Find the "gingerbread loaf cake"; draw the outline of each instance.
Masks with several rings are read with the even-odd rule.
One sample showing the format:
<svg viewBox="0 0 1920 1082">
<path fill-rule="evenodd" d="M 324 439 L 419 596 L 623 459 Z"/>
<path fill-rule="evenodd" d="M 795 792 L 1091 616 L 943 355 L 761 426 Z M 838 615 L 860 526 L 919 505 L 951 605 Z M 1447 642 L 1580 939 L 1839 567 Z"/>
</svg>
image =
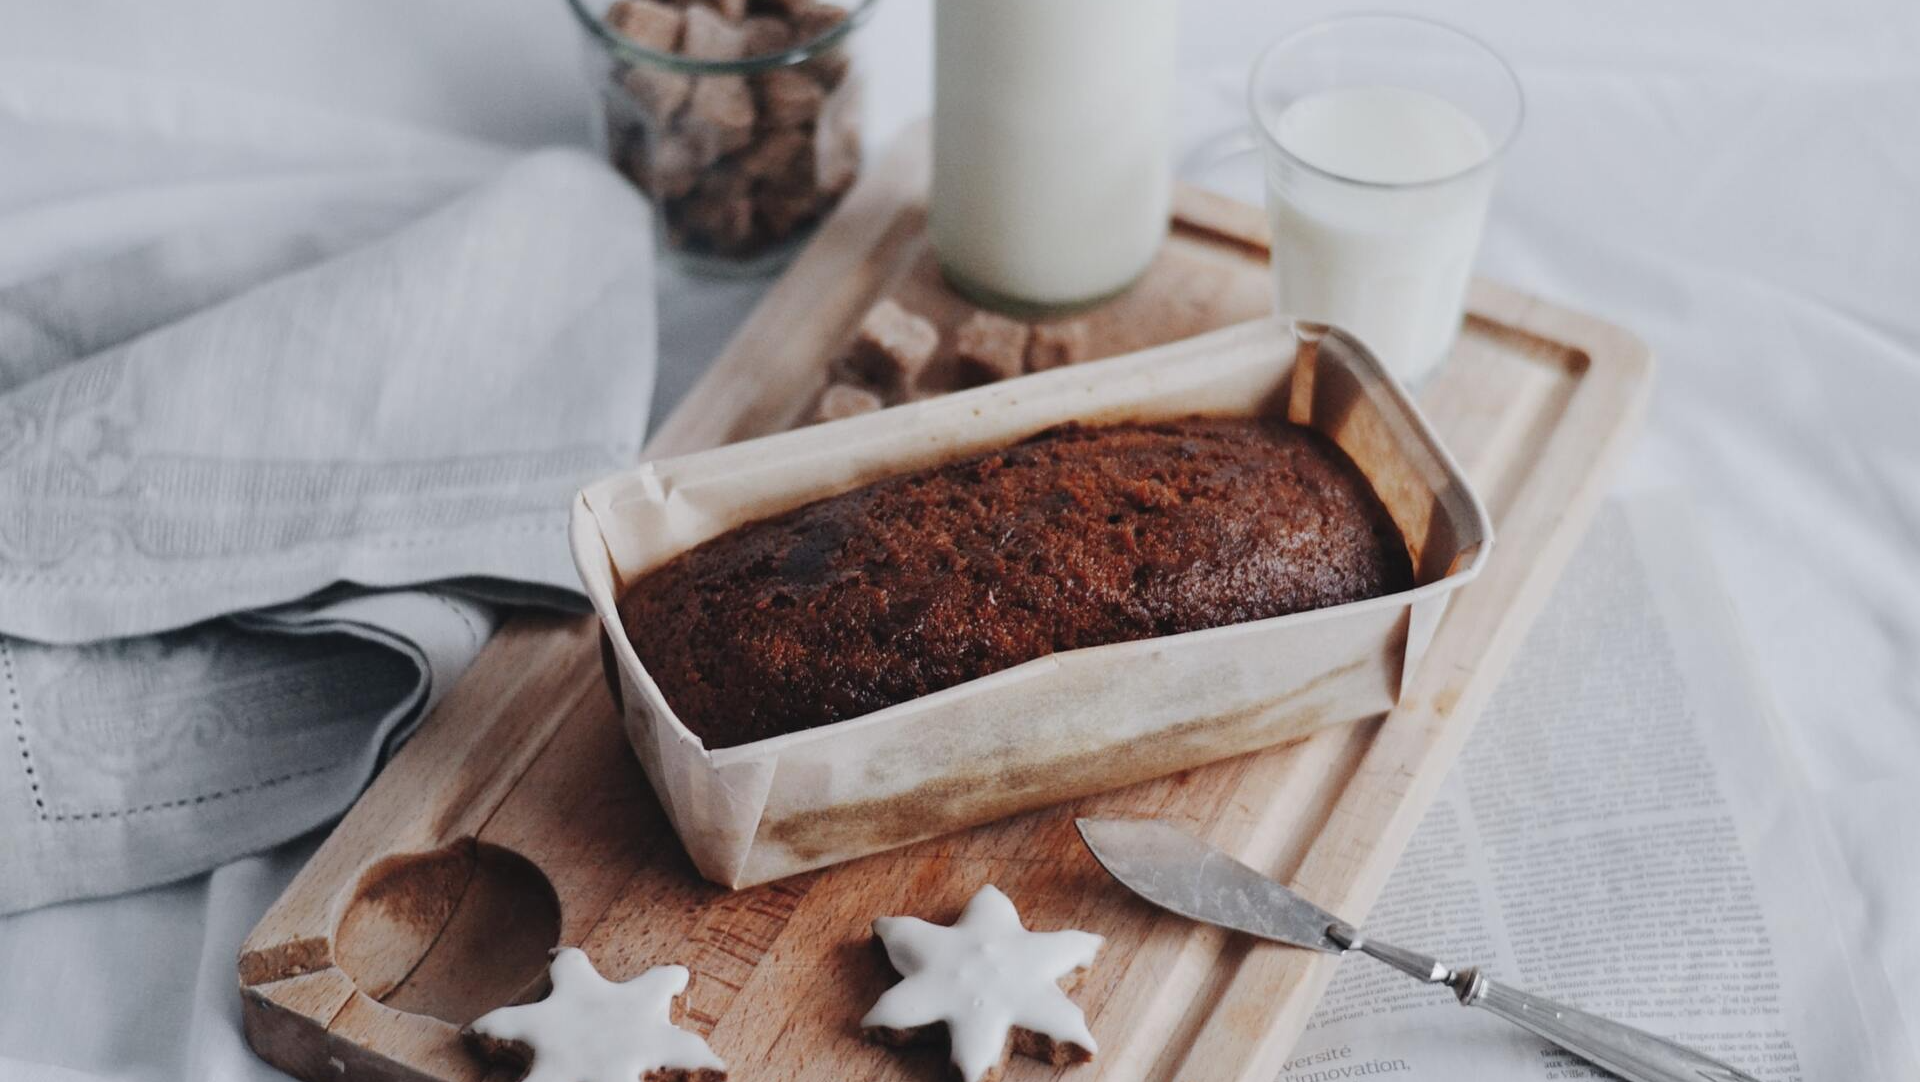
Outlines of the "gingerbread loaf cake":
<svg viewBox="0 0 1920 1082">
<path fill-rule="evenodd" d="M 1197 417 L 1169 423 L 1055 427 L 1011 446 L 883 480 L 733 529 L 642 575 L 621 600 L 621 619 L 640 659 L 677 715 L 710 748 L 734 746 L 863 715 L 1055 652 L 1258 620 L 1393 593 L 1413 584 L 1408 549 L 1366 480 L 1344 453 L 1317 432 L 1281 421 Z"/>
</svg>

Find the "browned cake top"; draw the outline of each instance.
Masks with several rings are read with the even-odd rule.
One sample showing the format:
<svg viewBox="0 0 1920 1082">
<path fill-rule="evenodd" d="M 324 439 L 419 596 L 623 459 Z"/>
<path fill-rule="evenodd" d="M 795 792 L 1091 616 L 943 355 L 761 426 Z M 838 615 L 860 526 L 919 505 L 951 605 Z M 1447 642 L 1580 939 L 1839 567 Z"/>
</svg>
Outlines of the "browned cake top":
<svg viewBox="0 0 1920 1082">
<path fill-rule="evenodd" d="M 1335 445 L 1311 430 L 1278 421 L 1194 418 L 1170 423 L 1056 427 L 1009 447 L 882 481 L 726 532 L 644 575 L 620 602 L 623 621 L 640 659 L 682 721 L 711 748 L 737 745 L 862 715 L 1054 652 L 1251 621 L 1391 593 L 1412 585 L 1406 546 L 1362 475 Z"/>
</svg>

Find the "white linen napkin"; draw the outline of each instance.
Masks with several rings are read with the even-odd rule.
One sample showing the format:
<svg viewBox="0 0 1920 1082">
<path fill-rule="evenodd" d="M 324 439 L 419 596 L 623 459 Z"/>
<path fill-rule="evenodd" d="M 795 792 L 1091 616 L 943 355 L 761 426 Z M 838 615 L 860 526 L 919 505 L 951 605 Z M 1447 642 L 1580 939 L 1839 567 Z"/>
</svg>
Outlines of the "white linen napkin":
<svg viewBox="0 0 1920 1082">
<path fill-rule="evenodd" d="M 576 583 L 564 542 L 566 500 L 579 484 L 637 456 L 652 390 L 655 342 L 651 236 L 644 204 L 604 165 L 580 152 L 543 151 L 507 165 L 471 145 L 321 165 L 240 152 L 192 133 L 83 183 L 36 191 L 31 168 L 0 184 L 0 261 L 0 742 L 0 912 L 149 885 L 190 874 L 299 834 L 344 811 L 391 747 L 480 650 L 502 600 L 572 605 Z"/>
</svg>

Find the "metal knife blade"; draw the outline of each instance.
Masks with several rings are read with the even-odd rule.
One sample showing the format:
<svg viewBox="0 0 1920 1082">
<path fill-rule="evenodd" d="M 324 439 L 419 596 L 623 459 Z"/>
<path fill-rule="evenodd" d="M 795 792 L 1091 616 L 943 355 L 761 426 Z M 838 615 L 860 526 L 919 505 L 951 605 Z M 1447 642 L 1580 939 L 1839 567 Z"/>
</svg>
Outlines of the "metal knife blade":
<svg viewBox="0 0 1920 1082">
<path fill-rule="evenodd" d="M 1122 884 L 1151 903 L 1185 917 L 1299 947 L 1335 953 L 1344 949 L 1326 935 L 1329 928 L 1344 922 L 1220 850 L 1187 833 L 1158 820 L 1078 818 L 1076 824 L 1086 845 L 1101 865 Z"/>
</svg>

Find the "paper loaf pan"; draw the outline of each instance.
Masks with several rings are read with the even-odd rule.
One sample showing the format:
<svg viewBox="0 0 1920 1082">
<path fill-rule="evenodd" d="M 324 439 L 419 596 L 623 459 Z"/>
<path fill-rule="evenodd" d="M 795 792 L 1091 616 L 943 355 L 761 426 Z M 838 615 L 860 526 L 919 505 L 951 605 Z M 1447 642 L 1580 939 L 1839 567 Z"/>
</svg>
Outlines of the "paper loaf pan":
<svg viewBox="0 0 1920 1082">
<path fill-rule="evenodd" d="M 1390 710 L 1432 635 L 1449 592 L 1476 574 L 1493 540 L 1485 511 L 1411 403 L 1367 350 L 1342 331 L 1263 319 L 1166 346 L 640 466 L 586 487 L 575 502 L 570 530 L 574 559 L 609 640 L 605 655 L 630 740 L 687 851 L 704 877 L 733 888 L 749 886 L 1032 809 L 1303 737 L 1317 729 Z M 1194 414 L 1282 414 L 1332 437 L 1366 474 L 1412 549 L 1416 586 L 1406 592 L 1288 616 L 1051 655 L 862 717 L 711 752 L 681 723 L 639 660 L 617 613 L 618 597 L 643 572 L 733 527 L 891 475 L 1008 444 L 1057 423 L 1171 420 Z"/>
</svg>

